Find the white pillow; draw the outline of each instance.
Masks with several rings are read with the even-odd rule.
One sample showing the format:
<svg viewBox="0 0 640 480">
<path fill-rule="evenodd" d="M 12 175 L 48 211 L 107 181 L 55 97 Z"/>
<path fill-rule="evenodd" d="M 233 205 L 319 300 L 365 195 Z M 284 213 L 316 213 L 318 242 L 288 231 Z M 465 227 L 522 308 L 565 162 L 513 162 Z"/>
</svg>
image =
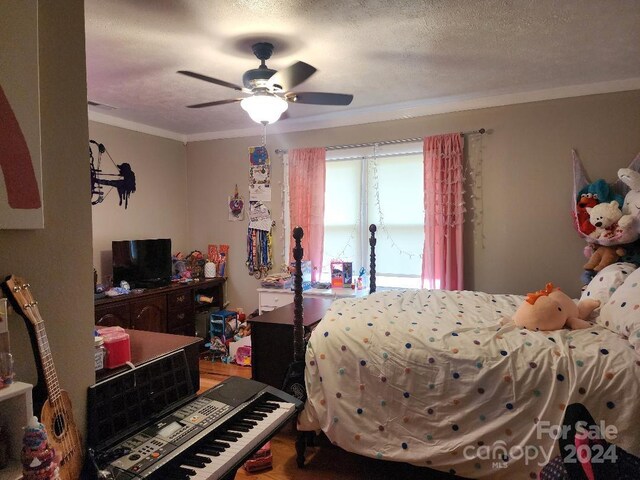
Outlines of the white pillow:
<svg viewBox="0 0 640 480">
<path fill-rule="evenodd" d="M 608 302 L 602 305 L 600 316 L 598 323 L 602 324 L 607 328 L 628 338 L 633 347 L 640 353 L 640 268 L 629 275 L 623 284 L 617 288 L 610 298 Z"/>
<path fill-rule="evenodd" d="M 636 264 L 619 262 L 610 265 L 598 272 L 582 293 L 580 299 L 590 299 L 599 300 L 601 306 L 592 313 L 591 318 L 596 320 L 596 322 L 604 325 L 599 318 L 602 307 L 607 303 L 614 292 L 620 287 L 630 274 L 636 270 Z"/>
</svg>

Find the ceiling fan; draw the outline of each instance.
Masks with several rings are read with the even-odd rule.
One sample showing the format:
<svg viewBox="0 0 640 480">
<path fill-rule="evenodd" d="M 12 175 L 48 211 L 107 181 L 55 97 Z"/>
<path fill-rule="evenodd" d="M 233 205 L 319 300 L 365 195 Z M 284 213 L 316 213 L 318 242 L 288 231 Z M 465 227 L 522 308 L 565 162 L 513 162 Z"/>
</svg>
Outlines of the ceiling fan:
<svg viewBox="0 0 640 480">
<path fill-rule="evenodd" d="M 178 73 L 239 91 L 251 95 L 247 97 L 221 100 L 189 105 L 188 108 L 201 108 L 238 102 L 254 121 L 264 124 L 272 123 L 278 120 L 287 109 L 289 103 L 345 106 L 350 104 L 353 99 L 353 95 L 347 94 L 316 92 L 291 92 L 292 89 L 306 80 L 316 72 L 316 68 L 304 62 L 299 61 L 284 69 L 278 71 L 268 68 L 265 61 L 271 57 L 274 47 L 271 43 L 262 42 L 253 44 L 252 49 L 254 55 L 262 62 L 258 68 L 248 70 L 243 75 L 243 86 L 231 83 L 194 72 L 181 70 Z"/>
</svg>

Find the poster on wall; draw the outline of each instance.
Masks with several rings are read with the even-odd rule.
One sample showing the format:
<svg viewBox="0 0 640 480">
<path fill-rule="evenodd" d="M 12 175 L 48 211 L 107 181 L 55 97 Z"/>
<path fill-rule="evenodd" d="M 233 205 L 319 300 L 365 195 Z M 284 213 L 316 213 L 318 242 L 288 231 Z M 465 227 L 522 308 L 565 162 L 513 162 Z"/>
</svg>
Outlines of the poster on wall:
<svg viewBox="0 0 640 480">
<path fill-rule="evenodd" d="M 249 217 L 249 228 L 259 230 L 266 231 L 270 231 L 272 226 L 271 215 L 269 210 L 266 205 L 261 202 L 250 202 Z"/>
<path fill-rule="evenodd" d="M 258 166 L 250 166 L 250 178 L 249 183 L 250 201 L 271 201 L 270 170 L 270 165 L 262 165 Z"/>
<path fill-rule="evenodd" d="M 40 117 L 38 51 L 38 17 L 37 0 L 24 0 L 17 4 L 13 2 L 0 2 L 0 16 L 2 23 L 0 30 L 0 183 L 0 229 L 32 229 L 44 227 L 40 133 Z"/>
<path fill-rule="evenodd" d="M 264 165 L 269 164 L 268 152 L 265 146 L 256 146 L 252 147 L 249 147 L 249 157 L 251 165 Z"/>
</svg>

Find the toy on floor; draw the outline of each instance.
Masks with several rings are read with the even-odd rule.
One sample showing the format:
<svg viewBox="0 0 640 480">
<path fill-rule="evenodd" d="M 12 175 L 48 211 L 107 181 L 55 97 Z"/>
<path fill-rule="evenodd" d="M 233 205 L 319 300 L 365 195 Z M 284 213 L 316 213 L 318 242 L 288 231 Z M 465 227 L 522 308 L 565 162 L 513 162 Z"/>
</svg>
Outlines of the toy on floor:
<svg viewBox="0 0 640 480">
<path fill-rule="evenodd" d="M 222 339 L 216 336 L 212 336 L 209 347 L 212 354 L 212 360 L 219 358 L 224 359 L 227 355 L 228 351 L 226 346 Z"/>
<path fill-rule="evenodd" d="M 244 463 L 244 469 L 249 473 L 260 471 L 271 468 L 272 466 L 272 455 L 270 446 L 272 445 L 268 441 L 264 446 L 259 449 L 251 458 Z"/>
<path fill-rule="evenodd" d="M 559 289 L 554 287 L 552 283 L 548 283 L 544 289 L 527 295 L 526 299 L 513 316 L 513 320 L 517 326 L 536 331 L 549 331 L 561 329 L 566 326 L 572 329 L 579 329 L 588 328 L 593 325 L 585 319 L 599 306 L 600 302 L 596 300 L 582 300 L 577 304 L 567 295 Z"/>
</svg>

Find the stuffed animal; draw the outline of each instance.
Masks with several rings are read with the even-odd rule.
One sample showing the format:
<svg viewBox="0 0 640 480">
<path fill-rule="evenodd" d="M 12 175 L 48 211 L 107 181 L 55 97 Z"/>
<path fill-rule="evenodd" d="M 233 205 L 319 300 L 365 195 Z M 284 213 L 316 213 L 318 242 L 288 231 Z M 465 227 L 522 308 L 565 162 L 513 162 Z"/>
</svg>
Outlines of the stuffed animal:
<svg viewBox="0 0 640 480">
<path fill-rule="evenodd" d="M 618 246 L 607 246 L 593 245 L 594 250 L 590 257 L 589 261 L 582 267 L 586 270 L 593 270 L 597 273 L 607 266 L 617 262 L 623 256 L 627 253 L 625 249 Z"/>
<path fill-rule="evenodd" d="M 635 218 L 640 220 L 640 172 L 628 168 L 618 169 L 618 176 L 620 180 L 628 186 L 630 190 L 625 197 L 622 212 Z"/>
<path fill-rule="evenodd" d="M 589 213 L 587 212 L 587 208 L 591 208 L 595 206 L 599 203 L 598 194 L 586 193 L 582 193 L 579 198 L 576 204 L 576 212 L 577 222 L 580 232 L 587 235 L 591 234 L 596 228 L 589 222 Z"/>
<path fill-rule="evenodd" d="M 603 179 L 598 179 L 597 181 L 587 185 L 578 192 L 578 197 L 576 200 L 576 207 L 575 211 L 577 223 L 580 232 L 586 235 L 590 234 L 596 229 L 589 221 L 589 215 L 586 209 L 588 207 L 593 207 L 602 202 L 609 202 L 615 199 L 620 205 L 624 199 L 619 195 L 615 194 L 611 189 L 608 183 Z"/>
<path fill-rule="evenodd" d="M 585 319 L 600 305 L 599 301 L 590 299 L 581 301 L 576 304 L 571 298 L 559 289 L 554 287 L 552 283 L 548 283 L 544 289 L 527 295 L 526 299 L 513 316 L 514 323 L 520 327 L 536 331 L 548 331 L 561 329 L 566 326 L 572 329 L 582 329 L 593 325 Z"/>
<path fill-rule="evenodd" d="M 614 201 L 606 203 L 601 203 L 593 207 L 587 207 L 586 209 L 590 217 L 590 222 L 595 228 L 590 237 L 597 239 L 602 235 L 606 235 L 608 231 L 613 230 L 618 227 L 625 228 L 630 225 L 633 220 L 632 215 L 623 215 L 618 202 Z"/>
</svg>

